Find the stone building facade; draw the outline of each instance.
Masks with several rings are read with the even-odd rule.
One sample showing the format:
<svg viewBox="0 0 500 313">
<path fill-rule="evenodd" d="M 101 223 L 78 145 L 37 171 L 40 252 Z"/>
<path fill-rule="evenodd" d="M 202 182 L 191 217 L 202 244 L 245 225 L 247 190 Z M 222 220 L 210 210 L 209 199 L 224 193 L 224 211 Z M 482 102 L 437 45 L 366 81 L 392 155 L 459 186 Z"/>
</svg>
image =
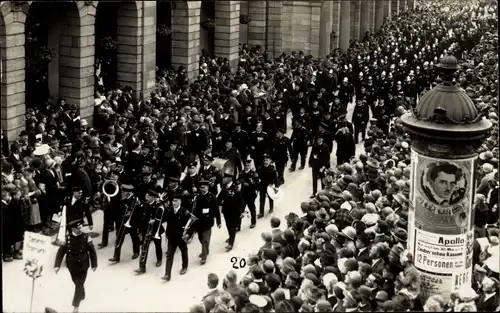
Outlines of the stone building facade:
<svg viewBox="0 0 500 313">
<path fill-rule="evenodd" d="M 351 39 L 359 39 L 367 31 L 377 30 L 391 13 L 413 7 L 415 0 L 314 0 L 298 1 L 276 0 L 262 1 L 252 0 L 230 1 L 215 1 L 215 28 L 214 51 L 216 55 L 228 58 L 234 69 L 238 62 L 238 44 L 243 43 L 267 47 L 269 53 L 276 56 L 284 52 L 299 51 L 316 56 L 326 55 L 334 48 L 347 48 Z M 51 3 L 57 6 L 64 6 L 57 30 L 49 34 L 49 41 L 53 41 L 58 51 L 58 58 L 50 63 L 52 70 L 49 79 L 50 92 L 54 99 L 65 98 L 66 102 L 78 105 L 82 117 L 92 123 L 94 87 L 96 32 L 96 15 L 99 9 L 99 1 L 64 1 Z M 165 13 L 157 11 L 157 2 L 169 0 L 120 2 L 116 20 L 117 36 L 117 80 L 120 86 L 132 86 L 138 98 L 147 98 L 155 85 L 157 15 Z M 32 5 L 42 5 L 36 1 L 2 1 L 0 5 L 1 127 L 8 140 L 14 140 L 25 126 L 26 80 L 25 24 Z M 171 14 L 172 66 L 184 66 L 190 78 L 194 78 L 198 72 L 200 52 L 200 12 L 203 1 L 175 1 Z M 240 15 L 248 15 L 252 20 L 247 24 L 240 24 Z"/>
</svg>

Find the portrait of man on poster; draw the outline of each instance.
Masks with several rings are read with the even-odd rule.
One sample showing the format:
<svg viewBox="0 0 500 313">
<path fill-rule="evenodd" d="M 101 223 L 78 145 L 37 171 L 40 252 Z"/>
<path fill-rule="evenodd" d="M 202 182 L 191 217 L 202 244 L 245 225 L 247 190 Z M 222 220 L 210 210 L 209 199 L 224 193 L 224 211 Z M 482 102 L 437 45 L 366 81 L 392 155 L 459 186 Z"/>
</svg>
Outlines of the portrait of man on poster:
<svg viewBox="0 0 500 313">
<path fill-rule="evenodd" d="M 428 165 L 421 178 L 421 187 L 429 201 L 430 201 L 441 206 L 449 206 L 457 203 L 463 199 L 465 195 L 466 186 L 467 182 L 463 174 L 463 172 L 457 165 L 447 162 L 435 162 Z"/>
</svg>

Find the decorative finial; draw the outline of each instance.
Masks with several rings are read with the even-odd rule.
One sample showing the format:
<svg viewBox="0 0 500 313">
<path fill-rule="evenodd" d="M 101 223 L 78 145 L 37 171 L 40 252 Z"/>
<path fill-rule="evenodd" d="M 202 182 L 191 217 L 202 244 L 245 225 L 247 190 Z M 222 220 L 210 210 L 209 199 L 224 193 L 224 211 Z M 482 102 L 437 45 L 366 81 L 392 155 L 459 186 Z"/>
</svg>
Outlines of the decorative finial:
<svg viewBox="0 0 500 313">
<path fill-rule="evenodd" d="M 451 54 L 447 54 L 447 55 L 443 57 L 440 61 L 440 62 L 436 67 L 440 69 L 440 76 L 442 80 L 444 85 L 453 85 L 453 80 L 455 72 L 458 70 L 458 62 L 456 58 L 452 55 Z"/>
</svg>

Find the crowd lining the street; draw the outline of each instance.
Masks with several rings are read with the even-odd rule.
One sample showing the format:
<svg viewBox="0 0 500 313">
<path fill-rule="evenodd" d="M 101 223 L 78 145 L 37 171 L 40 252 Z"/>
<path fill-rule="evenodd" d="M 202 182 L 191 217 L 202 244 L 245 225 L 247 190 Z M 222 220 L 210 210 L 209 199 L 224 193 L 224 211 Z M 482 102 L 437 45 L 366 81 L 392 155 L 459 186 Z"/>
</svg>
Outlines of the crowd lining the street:
<svg viewBox="0 0 500 313">
<path fill-rule="evenodd" d="M 322 179 L 323 189 L 309 201 L 300 203 L 303 216 L 288 214 L 285 221 L 271 217 L 271 231 L 262 233 L 263 247 L 248 259 L 250 270 L 240 281 L 232 270 L 220 281 L 216 274 L 208 274 L 209 293 L 190 312 L 291 312 L 494 311 L 499 309 L 498 147 L 498 61 L 497 4 L 481 5 L 474 2 L 459 6 L 437 2 L 392 16 L 376 34 L 367 34 L 362 41 L 353 41 L 348 51 L 336 50 L 321 60 L 299 52 L 283 55 L 267 61 L 258 48 L 243 46 L 240 52 L 241 60 L 236 74 L 231 74 L 227 60 L 205 56 L 200 59 L 200 76 L 190 85 L 183 70 L 158 70 L 157 89 L 146 102 L 137 102 L 130 87 L 96 91 L 93 129 L 79 116 L 78 108 L 62 100 L 43 99 L 43 104 L 27 110 L 25 129 L 11 145 L 2 134 L 2 255 L 5 263 L 22 258 L 22 239 L 25 230 L 53 234 L 59 226 L 52 217 L 59 212 L 62 199 L 73 186 L 80 186 L 91 208 L 99 208 L 102 182 L 113 177 L 122 165 L 120 158 L 132 148 L 131 137 L 141 140 L 141 154 L 159 167 L 165 150 L 177 150 L 175 158 L 185 167 L 202 152 L 188 149 L 185 133 L 196 119 L 210 135 L 217 126 L 229 134 L 237 120 L 247 132 L 254 132 L 255 124 L 245 124 L 246 117 L 276 116 L 278 111 L 291 114 L 310 128 L 313 140 L 319 134 L 331 147 L 336 141 L 335 158 L 331 168 L 325 170 Z M 421 295 L 421 281 L 412 256 L 407 250 L 410 165 L 410 141 L 399 116 L 416 105 L 418 97 L 440 82 L 436 67 L 441 57 L 451 53 L 461 62 L 456 80 L 494 125 L 479 152 L 477 191 L 474 201 L 475 223 L 472 288 L 464 288 L 452 294 L 448 302 L 438 295 Z M 346 119 L 347 104 L 355 99 L 356 104 L 351 122 Z M 354 144 L 363 139 L 365 152 L 356 157 Z M 43 143 L 51 147 L 41 156 L 35 154 Z M 220 148 L 212 140 L 212 154 L 216 155 Z M 288 128 L 285 121 L 273 130 Z M 321 107 L 320 117 L 310 113 Z"/>
</svg>

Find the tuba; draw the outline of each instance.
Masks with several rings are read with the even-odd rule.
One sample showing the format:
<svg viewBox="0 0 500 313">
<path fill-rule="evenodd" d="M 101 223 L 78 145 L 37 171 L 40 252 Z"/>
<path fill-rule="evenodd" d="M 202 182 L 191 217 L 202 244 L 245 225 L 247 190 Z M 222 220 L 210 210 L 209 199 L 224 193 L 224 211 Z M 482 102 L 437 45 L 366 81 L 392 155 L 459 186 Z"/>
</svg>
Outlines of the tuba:
<svg viewBox="0 0 500 313">
<path fill-rule="evenodd" d="M 189 230 L 198 219 L 195 215 L 189 212 L 188 213 L 190 214 L 190 218 L 189 219 L 184 227 L 182 238 L 187 244 L 189 240 Z"/>
<path fill-rule="evenodd" d="M 119 187 L 117 182 L 113 180 L 107 180 L 103 183 L 102 188 L 102 192 L 107 198 L 107 199 L 109 203 L 111 198 L 116 196 L 119 192 Z"/>
</svg>

